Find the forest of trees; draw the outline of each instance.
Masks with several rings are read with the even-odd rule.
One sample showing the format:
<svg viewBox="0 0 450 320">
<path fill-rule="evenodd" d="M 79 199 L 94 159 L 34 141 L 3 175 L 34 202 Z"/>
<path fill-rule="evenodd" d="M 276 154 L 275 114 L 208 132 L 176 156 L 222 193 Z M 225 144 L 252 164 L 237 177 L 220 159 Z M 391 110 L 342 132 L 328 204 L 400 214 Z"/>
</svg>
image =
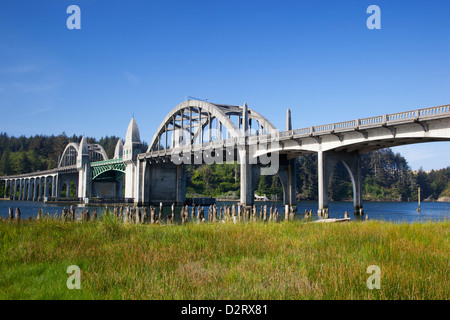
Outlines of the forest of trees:
<svg viewBox="0 0 450 320">
<path fill-rule="evenodd" d="M 80 142 L 82 137 L 76 135 L 69 137 L 64 133 L 57 136 L 48 136 L 38 135 L 30 137 L 20 136 L 22 137 L 10 137 L 5 133 L 0 133 L 0 176 L 7 175 L 12 175 L 50 169 L 57 167 L 58 159 L 69 142 Z M 113 157 L 116 144 L 119 138 L 113 136 L 103 138 L 98 141 L 94 138 L 86 137 L 87 143 L 98 143 L 102 145 L 109 157 Z"/>
<path fill-rule="evenodd" d="M 440 197 L 450 197 L 450 167 L 444 169 L 427 172 L 420 170 L 416 172 L 411 171 L 405 158 L 389 149 L 383 149 L 378 151 L 361 155 L 361 166 L 364 200 L 417 201 L 417 188 L 421 186 L 422 199 L 436 200 Z M 50 169 L 57 167 L 58 158 L 68 143 L 81 141 L 82 136 L 75 136 L 69 137 L 64 133 L 57 136 L 48 136 L 38 135 L 31 137 L 10 137 L 5 133 L 0 133 L 0 176 L 18 174 Z M 207 196 L 225 198 L 239 198 L 240 169 L 238 164 L 214 164 L 210 165 L 187 165 L 187 197 Z M 309 154 L 297 158 L 297 198 L 304 200 L 317 200 L 317 155 Z M 342 163 L 338 163 L 334 169 L 329 181 L 329 195 L 331 201 L 351 200 L 353 194 L 351 180 L 346 168 Z M 260 195 L 266 194 L 267 198 L 276 197 L 281 200 L 283 194 L 280 180 L 276 176 L 260 176 L 257 184 L 256 193 Z M 87 137 L 88 143 L 97 143 L 102 145 L 109 157 L 113 157 L 116 144 L 119 138 L 115 136 L 107 137 L 98 140 Z M 146 145 L 144 141 L 144 150 Z"/>
<path fill-rule="evenodd" d="M 450 197 L 450 167 L 444 169 L 427 172 L 421 170 L 414 172 L 410 169 L 405 158 L 389 149 L 383 149 L 378 151 L 361 155 L 361 165 L 363 192 L 363 200 L 382 201 L 417 201 L 417 192 L 419 185 L 421 189 L 421 198 L 431 200 L 436 200 L 442 196 Z M 191 196 L 207 196 L 225 198 L 239 198 L 240 174 L 239 164 L 215 165 L 192 165 L 187 167 L 187 193 Z M 317 200 L 318 192 L 317 165 L 317 155 L 309 154 L 297 158 L 296 186 L 298 198 L 302 200 Z M 329 198 L 333 201 L 352 200 L 353 190 L 350 176 L 343 163 L 338 163 L 335 167 L 329 181 Z M 258 195 L 266 195 L 269 199 L 274 198 L 282 199 L 283 193 L 281 183 L 277 176 L 259 176 L 256 191 Z"/>
</svg>

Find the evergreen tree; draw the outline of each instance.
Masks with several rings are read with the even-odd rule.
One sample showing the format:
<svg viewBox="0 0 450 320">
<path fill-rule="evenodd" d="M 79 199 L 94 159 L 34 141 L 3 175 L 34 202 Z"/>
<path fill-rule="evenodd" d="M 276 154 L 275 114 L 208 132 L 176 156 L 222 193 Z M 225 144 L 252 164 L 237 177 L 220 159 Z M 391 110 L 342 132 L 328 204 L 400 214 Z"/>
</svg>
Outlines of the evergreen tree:
<svg viewBox="0 0 450 320">
<path fill-rule="evenodd" d="M 10 154 L 9 150 L 5 150 L 2 154 L 0 158 L 0 175 L 6 175 L 11 172 L 10 155 Z"/>
</svg>

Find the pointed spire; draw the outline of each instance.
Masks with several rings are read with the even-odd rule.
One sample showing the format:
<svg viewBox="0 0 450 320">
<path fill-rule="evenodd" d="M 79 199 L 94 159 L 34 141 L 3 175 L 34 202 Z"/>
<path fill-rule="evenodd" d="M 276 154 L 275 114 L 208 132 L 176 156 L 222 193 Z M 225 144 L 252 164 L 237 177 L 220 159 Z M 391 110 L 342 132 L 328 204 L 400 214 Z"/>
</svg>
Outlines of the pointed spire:
<svg viewBox="0 0 450 320">
<path fill-rule="evenodd" d="M 87 155 L 89 154 L 88 147 L 85 137 L 83 136 L 79 146 L 79 155 Z"/>
<path fill-rule="evenodd" d="M 138 127 L 134 117 L 133 117 L 130 122 L 127 130 L 125 144 L 130 143 L 140 143 L 140 135 Z"/>
<path fill-rule="evenodd" d="M 115 148 L 114 159 L 118 159 L 123 157 L 123 144 L 121 139 L 118 139 L 117 143 Z"/>
</svg>

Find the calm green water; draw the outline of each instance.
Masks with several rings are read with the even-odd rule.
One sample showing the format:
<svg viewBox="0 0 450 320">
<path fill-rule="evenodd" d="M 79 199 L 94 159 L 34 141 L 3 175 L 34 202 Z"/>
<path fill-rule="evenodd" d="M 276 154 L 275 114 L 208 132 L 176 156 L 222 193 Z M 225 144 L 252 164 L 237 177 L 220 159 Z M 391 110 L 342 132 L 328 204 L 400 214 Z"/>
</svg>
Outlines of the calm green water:
<svg viewBox="0 0 450 320">
<path fill-rule="evenodd" d="M 364 208 L 365 214 L 368 214 L 370 219 L 383 220 L 397 222 L 416 222 L 434 220 L 432 221 L 450 219 L 450 203 L 440 202 L 422 202 L 422 209 L 420 214 L 416 211 L 417 207 L 417 203 L 413 202 L 364 202 Z M 29 217 L 35 218 L 39 208 L 43 209 L 44 213 L 49 213 L 51 216 L 56 215 L 60 216 L 64 206 L 68 208 L 67 204 L 63 205 L 47 204 L 40 202 L 18 201 L 8 201 L 2 200 L 0 203 L 0 216 L 4 218 L 8 218 L 8 207 L 14 208 L 19 207 L 21 211 L 21 216 L 25 219 Z M 353 215 L 353 206 L 351 202 L 331 202 L 329 205 L 329 218 L 343 218 L 345 210 L 349 212 L 349 216 L 353 221 L 362 218 Z M 302 218 L 305 210 L 313 210 L 313 218 L 317 216 L 317 202 L 310 201 L 298 202 L 298 215 Z M 284 210 L 281 201 L 275 204 L 282 218 Z M 76 215 L 79 216 L 82 210 L 88 209 L 82 205 L 76 207 Z M 256 202 L 259 215 L 259 208 L 262 204 L 270 206 L 273 202 Z M 165 215 L 170 214 L 170 206 L 165 206 L 164 211 Z M 230 205 L 234 202 L 218 202 L 217 205 Z M 205 208 L 205 218 L 208 213 L 207 205 Z M 91 214 L 94 207 L 89 207 Z M 98 210 L 99 214 L 103 210 L 99 208 Z M 178 207 L 177 213 L 181 210 Z"/>
</svg>

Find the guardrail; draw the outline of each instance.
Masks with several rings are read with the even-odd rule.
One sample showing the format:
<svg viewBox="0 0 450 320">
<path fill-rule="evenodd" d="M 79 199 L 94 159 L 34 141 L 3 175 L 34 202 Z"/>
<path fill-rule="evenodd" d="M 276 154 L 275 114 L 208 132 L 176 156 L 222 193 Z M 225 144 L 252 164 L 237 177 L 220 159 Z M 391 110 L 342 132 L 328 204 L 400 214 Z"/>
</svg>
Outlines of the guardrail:
<svg viewBox="0 0 450 320">
<path fill-rule="evenodd" d="M 329 133 L 348 131 L 364 128 L 387 126 L 387 125 L 413 121 L 419 122 L 421 120 L 428 120 L 434 118 L 438 118 L 444 115 L 450 115 L 450 105 L 442 105 L 444 106 L 433 107 L 397 113 L 389 114 L 361 119 L 357 119 L 348 121 L 311 127 L 280 132 L 280 137 L 304 137 L 316 134 L 331 134 Z"/>
</svg>

